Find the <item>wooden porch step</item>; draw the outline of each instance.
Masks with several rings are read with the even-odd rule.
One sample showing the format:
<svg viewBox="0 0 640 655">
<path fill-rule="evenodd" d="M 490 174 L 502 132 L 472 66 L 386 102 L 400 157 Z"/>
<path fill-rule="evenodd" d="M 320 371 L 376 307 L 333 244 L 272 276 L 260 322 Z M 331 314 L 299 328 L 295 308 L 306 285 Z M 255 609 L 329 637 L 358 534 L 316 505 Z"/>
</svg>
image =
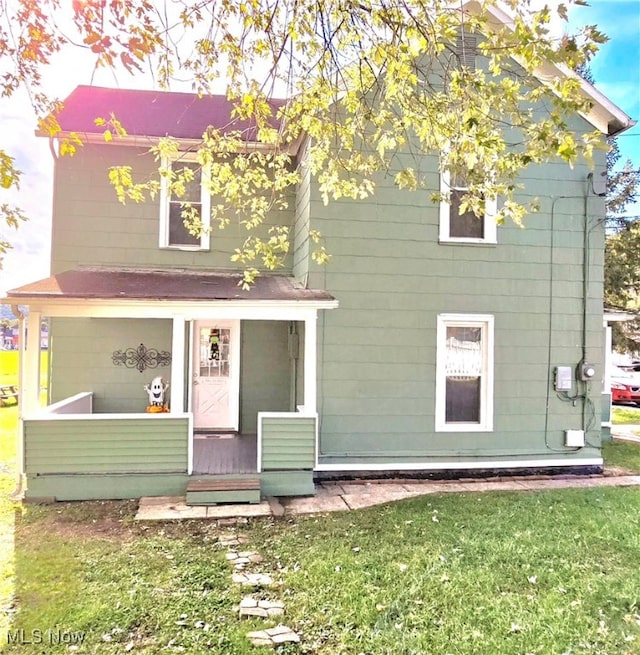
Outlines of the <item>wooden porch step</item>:
<svg viewBox="0 0 640 655">
<path fill-rule="evenodd" d="M 252 477 L 240 477 L 236 478 L 211 476 L 203 479 L 193 479 L 188 484 L 186 494 L 186 505 L 212 505 L 220 503 L 260 503 L 260 479 Z"/>
</svg>

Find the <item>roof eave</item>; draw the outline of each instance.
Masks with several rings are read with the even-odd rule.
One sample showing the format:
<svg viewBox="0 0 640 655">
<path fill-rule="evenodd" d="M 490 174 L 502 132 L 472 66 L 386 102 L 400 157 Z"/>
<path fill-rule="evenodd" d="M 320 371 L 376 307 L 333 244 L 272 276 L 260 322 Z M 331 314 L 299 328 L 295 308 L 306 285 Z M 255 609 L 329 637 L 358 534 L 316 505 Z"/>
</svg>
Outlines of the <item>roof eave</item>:
<svg viewBox="0 0 640 655">
<path fill-rule="evenodd" d="M 636 121 L 634 120 L 589 82 L 567 67 L 550 63 L 546 63 L 534 72 L 534 76 L 543 84 L 548 85 L 551 79 L 559 77 L 570 77 L 578 79 L 581 85 L 581 90 L 585 97 L 593 103 L 590 111 L 582 113 L 583 118 L 608 137 L 614 136 L 636 125 Z M 505 11 L 492 4 L 486 7 L 490 15 L 495 22 L 513 31 L 515 27 L 511 16 Z M 477 0 L 467 0 L 461 9 L 477 14 L 484 9 Z"/>
<path fill-rule="evenodd" d="M 54 137 L 41 130 L 36 130 L 35 135 L 39 137 L 48 137 L 60 140 L 74 136 L 79 138 L 83 144 L 96 144 L 105 145 L 149 148 L 157 143 L 162 138 L 175 138 L 168 134 L 166 137 L 158 136 L 126 135 L 114 139 L 110 141 L 106 141 L 103 133 L 93 133 L 66 131 L 58 132 Z M 271 145 L 255 141 L 245 141 L 243 145 L 243 152 L 271 152 L 275 148 Z M 202 139 L 180 137 L 176 139 L 180 150 L 188 150 L 199 147 L 203 143 Z M 291 156 L 296 155 L 300 145 L 299 140 L 290 144 L 285 152 Z"/>
<path fill-rule="evenodd" d="M 236 315 L 245 317 L 249 314 L 258 318 L 263 311 L 265 317 L 272 317 L 279 312 L 295 312 L 311 310 L 328 310 L 338 308 L 340 302 L 336 299 L 261 300 L 239 299 L 172 299 L 150 298 L 146 299 L 128 298 L 65 297 L 46 294 L 13 294 L 9 292 L 7 300 L 13 305 L 27 306 L 32 311 L 37 311 L 46 316 L 85 317 L 104 317 L 117 316 L 170 318 L 177 315 L 181 315 L 190 318 L 212 314 L 229 316 Z"/>
</svg>

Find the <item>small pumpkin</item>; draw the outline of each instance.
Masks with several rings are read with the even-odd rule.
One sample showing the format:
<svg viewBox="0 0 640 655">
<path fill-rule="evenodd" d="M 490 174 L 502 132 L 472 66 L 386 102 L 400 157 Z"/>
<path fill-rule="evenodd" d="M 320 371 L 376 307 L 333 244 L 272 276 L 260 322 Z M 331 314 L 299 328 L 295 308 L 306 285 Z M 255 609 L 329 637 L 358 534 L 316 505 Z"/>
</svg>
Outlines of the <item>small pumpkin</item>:
<svg viewBox="0 0 640 655">
<path fill-rule="evenodd" d="M 149 413 L 161 413 L 166 411 L 164 406 L 158 405 L 150 405 L 146 407 L 146 412 Z"/>
</svg>

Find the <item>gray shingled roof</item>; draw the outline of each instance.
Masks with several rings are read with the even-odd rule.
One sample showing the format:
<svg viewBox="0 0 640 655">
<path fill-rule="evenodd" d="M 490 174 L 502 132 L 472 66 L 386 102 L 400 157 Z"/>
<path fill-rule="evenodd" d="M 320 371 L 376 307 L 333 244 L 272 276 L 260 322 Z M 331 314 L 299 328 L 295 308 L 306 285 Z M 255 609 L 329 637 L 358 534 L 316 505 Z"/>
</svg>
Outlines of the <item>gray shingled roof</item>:
<svg viewBox="0 0 640 655">
<path fill-rule="evenodd" d="M 247 292 L 237 285 L 241 278 L 239 274 L 176 270 L 150 270 L 138 271 L 127 269 L 106 269 L 93 268 L 69 270 L 9 291 L 7 295 L 9 300 L 26 303 L 41 300 L 92 299 L 125 299 L 183 301 L 223 300 L 228 301 L 256 300 L 285 301 L 334 301 L 333 296 L 323 290 L 307 289 L 296 283 L 293 277 L 282 275 L 265 275 L 258 277 L 254 286 Z"/>
</svg>

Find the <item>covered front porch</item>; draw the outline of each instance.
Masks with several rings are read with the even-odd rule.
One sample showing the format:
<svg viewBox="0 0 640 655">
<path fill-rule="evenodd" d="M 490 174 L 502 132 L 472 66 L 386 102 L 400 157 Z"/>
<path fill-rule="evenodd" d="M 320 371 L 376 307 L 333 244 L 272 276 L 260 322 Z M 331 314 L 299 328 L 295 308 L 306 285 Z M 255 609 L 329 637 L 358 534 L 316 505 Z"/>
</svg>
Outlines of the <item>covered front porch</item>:
<svg viewBox="0 0 640 655">
<path fill-rule="evenodd" d="M 62 275 L 10 292 L 11 301 L 29 308 L 21 320 L 21 404 L 22 434 L 19 456 L 27 497 L 64 499 L 113 498 L 184 494 L 190 482 L 221 476 L 257 476 L 262 495 L 291 495 L 312 493 L 317 447 L 317 311 L 338 305 L 327 293 L 297 288 L 289 277 L 264 278 L 248 293 L 236 287 L 237 276 L 174 273 L 180 283 L 165 289 L 165 297 L 157 298 L 154 291 L 162 280 L 150 273 L 109 274 L 102 271 L 99 279 L 76 271 L 72 277 Z M 163 370 L 128 371 L 104 363 L 114 342 L 124 334 L 139 336 L 147 327 L 160 343 L 169 341 Z M 50 397 L 46 407 L 41 406 L 39 396 L 39 340 L 30 339 L 43 316 L 52 318 Z M 203 329 L 221 336 L 219 360 L 207 365 L 219 378 L 228 369 L 236 377 L 217 395 L 202 395 L 209 380 L 201 367 Z M 168 385 L 166 412 L 145 413 L 142 385 L 159 374 Z M 221 327 L 237 326 L 235 356 L 224 360 Z M 103 366 L 101 375 L 86 370 L 90 365 L 75 370 L 70 344 L 78 344 L 80 362 L 93 359 L 86 351 L 93 350 L 96 370 Z M 212 406 L 226 393 L 230 412 L 221 419 Z M 210 285 L 229 289 L 222 297 L 199 298 Z M 95 349 L 88 335 L 95 335 Z M 66 391 L 62 398 L 55 389 Z"/>
</svg>

